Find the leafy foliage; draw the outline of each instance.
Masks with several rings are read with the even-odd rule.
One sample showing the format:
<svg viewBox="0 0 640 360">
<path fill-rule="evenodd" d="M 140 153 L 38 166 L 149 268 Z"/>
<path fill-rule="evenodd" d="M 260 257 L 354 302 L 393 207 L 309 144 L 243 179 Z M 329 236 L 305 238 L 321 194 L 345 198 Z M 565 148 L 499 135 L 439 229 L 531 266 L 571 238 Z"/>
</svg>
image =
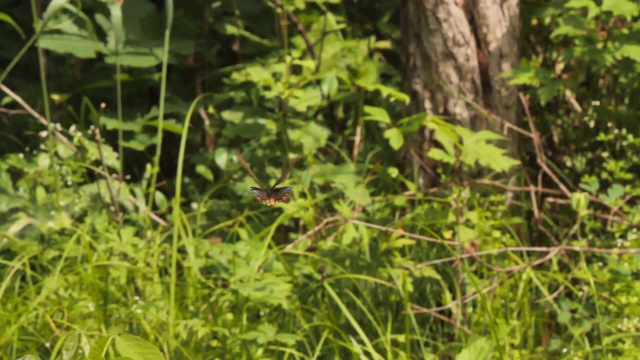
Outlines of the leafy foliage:
<svg viewBox="0 0 640 360">
<path fill-rule="evenodd" d="M 147 0 L 53 1 L 33 20 L 29 2 L 15 2 L 0 14 L 5 46 L 0 53 L 4 66 L 0 81 L 43 115 L 42 120 L 31 113 L 0 113 L 0 215 L 0 353 L 3 358 L 44 359 L 163 358 L 370 358 L 379 359 L 482 358 L 637 357 L 637 255 L 640 215 L 638 97 L 639 49 L 638 5 L 630 0 L 523 2 L 527 24 L 522 38 L 534 41 L 520 68 L 508 75 L 526 91 L 532 116 L 517 155 L 502 135 L 455 126 L 433 114 L 404 115 L 409 97 L 403 93 L 397 57 L 399 3 L 391 0 L 367 4 L 332 1 L 151 2 Z M 261 179 L 276 179 L 293 159 L 299 158 L 289 182 L 294 194 L 290 202 L 267 208 L 247 192 L 255 184 L 236 159 L 240 151 Z M 442 187 L 421 193 L 417 171 L 404 160 L 419 147 L 415 140 L 425 127 L 432 130 L 434 146 L 424 155 L 437 162 Z M 5 96 L 0 105 L 13 111 L 24 107 L 15 96 Z M 462 174 L 481 169 L 485 179 L 471 179 Z"/>
</svg>

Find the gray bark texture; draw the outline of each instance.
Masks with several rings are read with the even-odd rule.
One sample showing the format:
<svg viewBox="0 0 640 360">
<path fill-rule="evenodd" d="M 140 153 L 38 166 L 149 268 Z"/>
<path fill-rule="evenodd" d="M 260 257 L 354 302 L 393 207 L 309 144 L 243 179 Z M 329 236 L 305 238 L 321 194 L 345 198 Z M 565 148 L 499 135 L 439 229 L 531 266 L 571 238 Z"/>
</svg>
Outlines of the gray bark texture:
<svg viewBox="0 0 640 360">
<path fill-rule="evenodd" d="M 403 0 L 402 33 L 406 82 L 410 89 L 415 112 L 425 111 L 429 114 L 446 116 L 455 124 L 474 130 L 489 129 L 502 132 L 501 120 L 517 124 L 517 89 L 507 84 L 508 79 L 502 78 L 501 74 L 516 67 L 519 61 L 519 39 L 520 27 L 519 0 Z M 430 146 L 429 133 L 425 133 L 417 147 L 423 155 Z M 493 114 L 498 120 L 491 120 L 479 110 L 479 106 Z M 424 158 L 420 160 L 423 168 L 430 166 L 429 161 Z M 423 186 L 429 188 L 429 180 Z"/>
</svg>

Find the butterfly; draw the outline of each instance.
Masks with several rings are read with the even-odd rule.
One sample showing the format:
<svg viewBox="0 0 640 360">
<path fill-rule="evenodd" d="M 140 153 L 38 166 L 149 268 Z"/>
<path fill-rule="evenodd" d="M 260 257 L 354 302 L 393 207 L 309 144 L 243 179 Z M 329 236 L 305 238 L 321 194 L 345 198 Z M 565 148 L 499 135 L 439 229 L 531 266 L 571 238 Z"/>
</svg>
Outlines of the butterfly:
<svg viewBox="0 0 640 360">
<path fill-rule="evenodd" d="M 291 163 L 289 167 L 281 176 L 270 189 L 266 189 L 262 182 L 257 177 L 250 168 L 248 164 L 242 156 L 237 152 L 237 158 L 240 163 L 247 171 L 260 187 L 261 188 L 253 187 L 250 188 L 250 192 L 261 202 L 269 206 L 273 205 L 278 202 L 287 202 L 292 192 L 292 186 L 279 187 L 275 187 L 287 178 L 288 175 L 298 158 L 294 159 Z"/>
</svg>

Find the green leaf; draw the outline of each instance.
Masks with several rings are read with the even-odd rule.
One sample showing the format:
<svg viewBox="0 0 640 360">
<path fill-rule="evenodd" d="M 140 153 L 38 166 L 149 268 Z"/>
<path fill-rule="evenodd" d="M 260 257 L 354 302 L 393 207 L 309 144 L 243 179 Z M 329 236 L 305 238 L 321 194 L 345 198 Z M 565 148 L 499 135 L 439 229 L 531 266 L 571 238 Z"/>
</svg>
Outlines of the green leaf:
<svg viewBox="0 0 640 360">
<path fill-rule="evenodd" d="M 432 278 L 438 280 L 442 280 L 442 279 L 439 273 L 433 267 L 429 266 L 425 267 L 424 267 L 417 269 L 416 269 L 412 272 L 413 276 L 417 277 L 421 277 Z"/>
<path fill-rule="evenodd" d="M 100 124 L 104 126 L 105 129 L 110 130 L 117 130 L 121 128 L 124 131 L 129 131 L 138 132 L 142 130 L 143 125 L 142 121 L 138 118 L 138 119 L 126 121 L 126 120 L 121 121 L 116 118 L 114 118 L 103 116 L 100 120 Z"/>
<path fill-rule="evenodd" d="M 210 181 L 213 181 L 213 174 L 209 167 L 200 164 L 196 166 L 196 173 L 200 174 L 201 176 Z"/>
<path fill-rule="evenodd" d="M 585 180 L 578 185 L 581 189 L 593 194 L 594 193 L 595 193 L 600 189 L 600 185 L 598 181 L 597 180 L 593 180 L 589 181 Z"/>
<path fill-rule="evenodd" d="M 87 359 L 90 360 L 104 360 L 104 354 L 109 343 L 113 338 L 110 336 L 106 336 L 101 338 L 92 345 L 90 349 L 89 355 Z"/>
<path fill-rule="evenodd" d="M 587 8 L 588 10 L 587 19 L 593 19 L 596 15 L 600 14 L 600 7 L 592 0 L 571 0 L 564 4 L 564 7 L 568 8 L 573 9 Z"/>
<path fill-rule="evenodd" d="M 432 148 L 428 150 L 427 156 L 435 160 L 440 161 L 451 164 L 455 163 L 456 159 L 455 157 L 448 154 L 443 150 L 438 148 Z"/>
<path fill-rule="evenodd" d="M 367 120 L 377 121 L 388 124 L 391 124 L 391 120 L 386 110 L 382 108 L 378 107 L 368 106 L 365 105 L 363 109 L 367 115 L 363 116 L 362 119 Z"/>
<path fill-rule="evenodd" d="M 254 270 L 250 268 L 240 270 L 236 270 L 236 272 L 231 280 L 231 284 L 229 288 L 236 291 L 240 294 L 255 302 L 272 305 L 279 305 L 285 308 L 289 307 L 289 297 L 291 293 L 292 287 L 287 276 L 270 273 L 264 273 L 256 274 Z"/>
<path fill-rule="evenodd" d="M 571 194 L 571 206 L 576 213 L 580 216 L 582 216 L 586 213 L 589 203 L 588 194 L 583 192 L 577 192 Z"/>
<path fill-rule="evenodd" d="M 611 186 L 607 191 L 607 195 L 600 195 L 599 198 L 605 201 L 609 202 L 613 202 L 619 199 L 624 195 L 625 191 L 624 187 L 621 185 L 616 183 Z"/>
<path fill-rule="evenodd" d="M 224 29 L 223 32 L 229 35 L 241 36 L 247 39 L 260 44 L 267 46 L 273 46 L 272 42 L 261 38 L 258 36 L 244 29 L 240 29 L 235 24 L 226 23 L 222 25 Z M 232 21 L 236 21 L 235 19 Z"/>
<path fill-rule="evenodd" d="M 20 35 L 22 39 L 25 39 L 26 35 L 16 22 L 7 14 L 3 12 L 0 12 L 0 22 L 5 22 L 11 25 Z"/>
<path fill-rule="evenodd" d="M 477 238 L 478 235 L 476 230 L 467 226 L 461 225 L 462 226 L 458 226 L 457 232 L 458 232 L 457 240 L 464 243 L 471 241 L 476 238 Z"/>
<path fill-rule="evenodd" d="M 394 127 L 394 128 L 387 129 L 384 133 L 384 138 L 388 139 L 389 141 L 390 146 L 395 150 L 399 149 L 403 146 L 404 142 L 404 138 L 402 133 L 400 129 Z"/>
<path fill-rule="evenodd" d="M 169 205 L 169 203 L 165 195 L 160 191 L 156 191 L 154 194 L 154 198 L 156 206 L 157 206 L 160 211 L 163 211 L 167 209 Z"/>
<path fill-rule="evenodd" d="M 430 120 L 426 122 L 426 126 L 434 131 L 434 137 L 442 146 L 448 155 L 455 156 L 455 148 L 458 143 L 459 145 L 459 137 L 456 131 L 456 127 L 436 117 L 431 116 L 428 120 Z"/>
<path fill-rule="evenodd" d="M 62 355 L 63 359 L 75 359 L 79 357 L 84 358 L 90 351 L 90 346 L 88 341 L 85 335 L 78 331 L 72 331 L 64 340 L 62 348 Z"/>
<path fill-rule="evenodd" d="M 617 56 L 620 57 L 627 57 L 637 62 L 640 62 L 640 45 L 634 44 L 624 44 L 617 52 Z"/>
<path fill-rule="evenodd" d="M 637 1 L 625 0 L 603 0 L 602 5 L 602 10 L 607 12 L 611 12 L 615 16 L 621 16 L 629 20 L 636 16 L 640 13 L 640 5 L 638 5 Z"/>
<path fill-rule="evenodd" d="M 369 192 L 364 184 L 359 184 L 354 186 L 348 186 L 344 189 L 344 193 L 349 199 L 362 205 L 367 205 L 371 203 L 371 198 Z"/>
<path fill-rule="evenodd" d="M 493 342 L 485 337 L 481 337 L 474 340 L 459 353 L 455 357 L 456 360 L 477 360 L 492 359 L 491 355 L 493 350 Z"/>
<path fill-rule="evenodd" d="M 152 136 L 148 134 L 140 132 L 135 135 L 133 139 L 129 140 L 123 140 L 122 144 L 125 147 L 133 149 L 133 150 L 142 151 L 148 147 L 155 144 L 156 135 Z"/>
<path fill-rule="evenodd" d="M 412 246 L 416 244 L 416 240 L 408 238 L 398 238 L 391 240 L 391 241 L 389 245 L 391 248 L 396 249 L 401 248 L 407 246 Z"/>
<path fill-rule="evenodd" d="M 291 129 L 287 130 L 290 139 L 295 143 L 301 144 L 303 148 L 303 155 L 309 155 L 315 153 L 319 148 L 324 147 L 331 132 L 329 130 L 315 122 L 308 122 L 298 129 Z"/>
<path fill-rule="evenodd" d="M 44 34 L 39 39 L 37 43 L 39 47 L 58 53 L 66 53 L 71 54 L 79 58 L 91 59 L 96 57 L 99 52 L 105 52 L 104 46 L 100 42 L 78 34 Z"/>
<path fill-rule="evenodd" d="M 115 337 L 115 346 L 120 355 L 126 357 L 137 360 L 164 360 L 164 356 L 162 354 L 154 345 L 143 339 L 137 336 L 124 334 Z"/>
<path fill-rule="evenodd" d="M 163 51 L 163 47 L 156 47 L 152 48 L 148 47 L 125 47 L 121 53 L 117 53 L 111 54 L 105 57 L 104 61 L 109 64 L 114 64 L 119 63 L 120 65 L 141 68 L 147 68 L 159 65 L 162 61 Z"/>
<path fill-rule="evenodd" d="M 405 104 L 410 104 L 410 97 L 407 95 L 391 87 L 383 85 L 378 83 L 372 84 L 368 84 L 363 81 L 359 80 L 355 83 L 360 86 L 366 90 L 371 92 L 375 91 L 379 91 L 383 98 L 391 97 L 389 98 L 392 103 L 395 99 Z"/>
<path fill-rule="evenodd" d="M 571 314 L 569 311 L 563 310 L 558 314 L 557 319 L 558 323 L 562 324 L 566 324 L 571 318 Z"/>
<path fill-rule="evenodd" d="M 165 119 L 163 123 L 163 131 L 167 131 L 175 134 L 180 135 L 182 134 L 182 125 L 178 124 L 175 119 Z M 158 119 L 153 119 L 155 120 L 148 121 L 144 124 L 146 125 L 150 125 L 156 127 L 160 124 Z"/>
</svg>

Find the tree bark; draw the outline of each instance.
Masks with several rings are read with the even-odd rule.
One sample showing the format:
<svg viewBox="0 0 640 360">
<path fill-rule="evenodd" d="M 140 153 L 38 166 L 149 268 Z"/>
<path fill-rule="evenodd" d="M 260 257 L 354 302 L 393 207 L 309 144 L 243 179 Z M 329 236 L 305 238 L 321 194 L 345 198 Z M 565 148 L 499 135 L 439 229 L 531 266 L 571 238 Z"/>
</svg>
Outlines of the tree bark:
<svg viewBox="0 0 640 360">
<path fill-rule="evenodd" d="M 406 72 L 405 79 L 411 93 L 414 112 L 425 111 L 430 114 L 448 117 L 455 124 L 474 130 L 489 129 L 502 132 L 501 120 L 517 124 L 517 89 L 507 84 L 508 79 L 501 78 L 501 74 L 516 67 L 519 60 L 518 48 L 520 27 L 519 0 L 403 0 L 403 10 L 401 27 L 403 43 L 403 58 Z M 414 147 L 420 149 L 422 169 L 421 184 L 424 190 L 433 184 L 430 174 L 434 171 L 424 171 L 424 167 L 432 167 L 425 155 L 432 143 L 429 132 L 425 131 Z M 476 109 L 479 105 L 494 114 L 500 121 L 492 121 Z"/>
</svg>

